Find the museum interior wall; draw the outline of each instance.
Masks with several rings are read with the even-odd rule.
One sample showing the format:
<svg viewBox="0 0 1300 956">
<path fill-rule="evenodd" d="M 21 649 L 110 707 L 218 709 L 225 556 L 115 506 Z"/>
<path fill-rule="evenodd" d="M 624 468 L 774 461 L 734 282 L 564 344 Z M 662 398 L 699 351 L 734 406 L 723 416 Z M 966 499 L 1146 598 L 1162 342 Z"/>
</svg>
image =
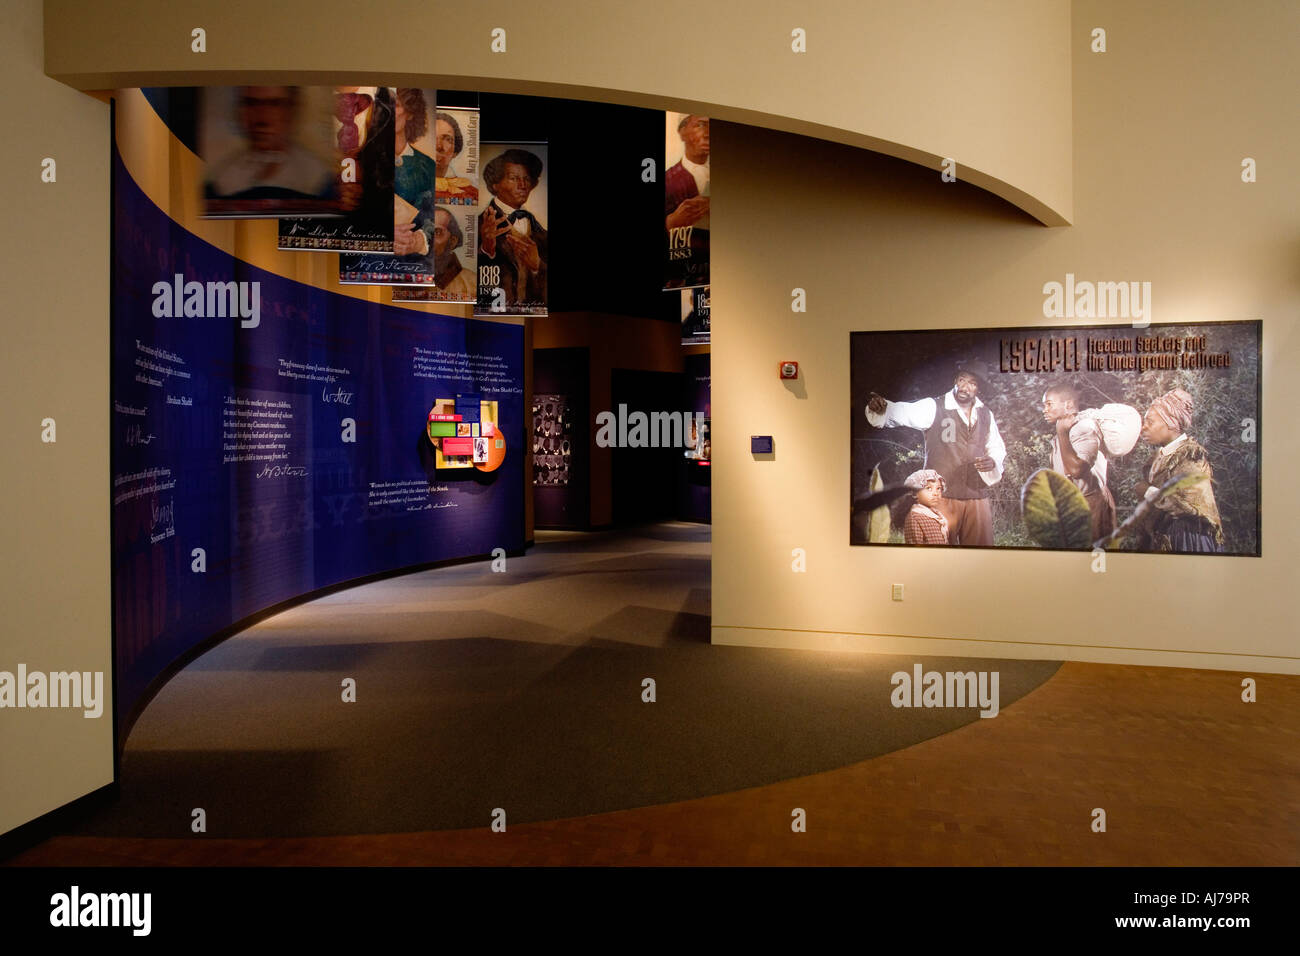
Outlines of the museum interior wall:
<svg viewBox="0 0 1300 956">
<path fill-rule="evenodd" d="M 527 386 L 523 315 L 471 317 L 472 304 L 392 303 L 387 288 L 344 285 L 340 254 L 278 248 L 279 218 L 203 219 L 215 203 L 200 187 L 208 172 L 191 145 L 197 99 L 188 92 L 122 90 L 116 92 L 114 191 L 113 475 L 116 704 L 120 741 L 171 666 L 207 641 L 275 607 L 340 583 L 433 563 L 522 551 L 525 540 Z M 203 280 L 260 289 L 258 313 L 232 322 L 222 301 L 217 314 L 203 307 Z M 348 271 L 380 269 L 386 263 L 418 268 L 410 259 L 361 255 L 348 261 Z M 250 199 L 244 212 L 265 213 Z M 391 222 L 394 199 L 380 217 Z"/>
<path fill-rule="evenodd" d="M 968 179 L 1024 207 L 1044 222 L 1059 224 L 1071 220 L 1069 58 L 1062 53 L 1069 21 L 1068 0 L 998 0 L 977 5 L 942 1 L 902 5 L 885 0 L 833 0 L 806 7 L 727 0 L 699 3 L 675 0 L 639 7 L 568 0 L 546 4 L 464 5 L 449 19 L 438 5 L 404 1 L 381 16 L 360 16 L 346 0 L 287 0 L 254 8 L 228 4 L 172 6 L 145 0 L 123 0 L 108 6 L 89 0 L 48 0 L 46 72 L 82 89 L 236 83 L 240 71 L 257 70 L 265 81 L 310 84 L 360 82 L 523 93 L 677 109 L 834 139 L 937 167 L 942 157 L 954 157 L 968 168 Z M 191 30 L 207 30 L 207 53 L 191 53 Z M 795 29 L 804 30 L 806 53 L 793 52 Z M 504 51 L 492 51 L 495 29 L 504 30 Z"/>
<path fill-rule="evenodd" d="M 1155 321 L 1264 320 L 1264 406 L 1276 408 L 1297 362 L 1297 195 L 1281 171 L 1298 144 L 1287 92 L 1295 87 L 1286 37 L 1300 30 L 1294 7 L 1279 3 L 1223 12 L 1207 2 L 1154 11 L 1115 3 L 892 4 L 835 2 L 793 16 L 785 6 L 663 4 L 639 10 L 574 3 L 460 10 L 457 24 L 482 44 L 439 43 L 435 75 L 424 37 L 438 34 L 437 7 L 412 3 L 401 8 L 406 30 L 392 30 L 393 17 L 353 18 L 344 32 L 320 1 L 203 10 L 209 52 L 191 52 L 192 10 L 134 0 L 109 6 L 81 0 L 11 2 L 0 43 L 18 128 L 44 131 L 39 143 L 5 151 L 5 205 L 22 230 L 6 230 L 5 440 L 17 463 L 6 501 L 7 661 L 109 673 L 109 106 L 51 78 L 89 89 L 252 80 L 324 84 L 348 80 L 566 96 L 656 108 L 694 108 L 714 116 L 717 140 L 715 278 L 721 318 L 713 349 L 717 356 L 713 614 L 715 642 L 1296 670 L 1289 615 L 1279 599 L 1294 579 L 1297 521 L 1283 483 L 1298 463 L 1295 432 L 1263 433 L 1263 558 L 1113 556 L 1104 575 L 1082 554 L 850 548 L 848 398 L 850 331 L 1042 324 L 1042 284 L 1067 274 L 1153 282 Z M 112 781 L 111 724 L 68 711 L 43 711 L 0 722 L 0 833 Z M 773 374 L 780 359 L 799 360 L 804 381 L 789 390 Z M 773 460 L 754 461 L 747 441 L 754 433 L 777 436 Z M 578 332 L 525 340 L 526 347 L 580 347 Z M 1110 30 L 1110 51 L 1090 54 L 1087 36 L 1097 22 Z M 508 15 L 509 53 L 492 53 L 489 32 Z M 1241 183 L 1240 160 L 1260 158 L 1260 182 Z M 40 158 L 58 157 L 58 182 L 41 183 Z M 791 53 L 791 27 L 806 28 L 810 53 Z M 941 158 L 957 159 L 958 182 L 940 181 Z M 808 291 L 808 312 L 789 311 L 794 286 Z M 44 418 L 58 419 L 58 442 L 41 442 Z M 806 549 L 807 572 L 791 573 L 791 549 Z M 890 603 L 890 583 L 907 583 L 907 601 Z"/>
<path fill-rule="evenodd" d="M 1297 673 L 1295 614 L 1288 600 L 1300 558 L 1300 520 L 1289 485 L 1300 466 L 1300 434 L 1284 418 L 1300 359 L 1300 197 L 1287 166 L 1300 147 L 1295 105 L 1294 37 L 1300 33 L 1300 10 L 1293 5 L 1179 4 L 1177 16 L 1149 4 L 1076 3 L 1073 26 L 1075 225 L 1060 229 L 1035 228 L 1026 215 L 974 188 L 900 161 L 757 128 L 715 123 L 714 216 L 727 227 L 713 255 L 715 402 L 713 633 L 714 642 L 917 653 L 1056 658 Z M 1109 553 L 1105 573 L 1095 573 L 1092 554 L 1036 551 L 850 547 L 849 425 L 865 408 L 850 406 L 849 335 L 855 331 L 1045 326 L 1043 285 L 1069 275 L 1088 280 L 1150 281 L 1152 323 L 1262 319 L 1262 557 Z M 772 170 L 798 170 L 801 187 L 793 202 L 772 202 Z M 801 389 L 788 388 L 774 373 L 774 362 L 800 361 Z M 750 456 L 750 435 L 774 435 L 772 460 Z M 1090 30 L 1099 24 L 1109 31 L 1109 52 L 1090 53 Z M 1258 182 L 1242 182 L 1242 158 L 1257 160 Z M 792 313 L 792 288 L 806 289 L 807 313 Z M 806 573 L 791 571 L 794 548 L 806 550 Z M 890 598 L 893 583 L 906 585 L 901 604 Z"/>
<path fill-rule="evenodd" d="M 4 415 L 0 419 L 6 462 L 0 518 L 5 529 L 0 568 L 5 609 L 2 670 L 13 671 L 20 662 L 44 669 L 110 672 L 109 399 L 109 106 L 42 75 L 42 5 L 35 0 L 6 4 L 0 36 L 0 68 L 9 89 L 20 90 L 9 115 L 15 129 L 44 131 L 38 142 L 26 136 L 0 155 L 0 194 L 7 221 L 0 244 L 0 292 L 6 344 L 0 355 Z M 112 695 L 106 679 L 103 719 L 87 719 L 77 710 L 6 710 L 0 722 L 0 833 L 110 783 L 113 777 Z M 48 156 L 56 160 L 56 183 L 41 182 L 41 161 Z M 42 442 L 43 419 L 54 419 L 56 442 Z"/>
</svg>

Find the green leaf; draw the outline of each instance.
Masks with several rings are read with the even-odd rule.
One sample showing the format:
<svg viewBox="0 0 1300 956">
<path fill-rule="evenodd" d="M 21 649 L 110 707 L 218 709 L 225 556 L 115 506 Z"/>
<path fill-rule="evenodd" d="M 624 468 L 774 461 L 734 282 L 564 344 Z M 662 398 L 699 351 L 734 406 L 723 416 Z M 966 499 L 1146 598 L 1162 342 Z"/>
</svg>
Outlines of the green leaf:
<svg viewBox="0 0 1300 956">
<path fill-rule="evenodd" d="M 886 543 L 890 540 L 891 524 L 890 509 L 886 504 L 871 510 L 868 522 L 868 540 L 873 543 Z M 873 470 L 868 487 L 869 492 L 875 493 L 880 491 L 885 487 L 878 464 Z"/>
<path fill-rule="evenodd" d="M 877 492 L 860 497 L 854 500 L 852 510 L 855 515 L 865 512 L 871 512 L 882 507 L 886 507 L 895 500 L 913 491 L 914 490 L 903 486 L 897 486 L 883 489 Z"/>
<path fill-rule="evenodd" d="M 1116 545 L 1122 550 L 1133 545 L 1129 538 L 1136 538 L 1144 519 L 1157 502 L 1170 494 L 1209 479 L 1203 474 L 1194 474 L 1175 478 L 1163 485 L 1152 499 L 1141 501 L 1133 513 L 1106 538 L 1097 543 L 1105 549 Z"/>
<path fill-rule="evenodd" d="M 1032 474 L 1022 489 L 1021 502 L 1025 526 L 1031 538 L 1042 548 L 1084 550 L 1091 548 L 1091 515 L 1086 499 L 1070 479 L 1050 469 L 1040 469 Z"/>
</svg>

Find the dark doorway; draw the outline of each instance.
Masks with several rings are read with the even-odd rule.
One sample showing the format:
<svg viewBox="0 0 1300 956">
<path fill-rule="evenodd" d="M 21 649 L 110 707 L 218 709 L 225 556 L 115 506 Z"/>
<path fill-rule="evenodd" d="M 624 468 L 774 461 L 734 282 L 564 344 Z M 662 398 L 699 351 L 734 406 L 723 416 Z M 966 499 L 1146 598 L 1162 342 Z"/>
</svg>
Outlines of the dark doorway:
<svg viewBox="0 0 1300 956">
<path fill-rule="evenodd" d="M 616 526 L 675 519 L 679 465 L 683 455 L 683 447 L 629 448 L 616 446 L 612 450 L 612 515 Z M 629 416 L 635 411 L 652 412 L 684 412 L 682 401 L 683 376 L 679 373 L 657 372 L 613 369 L 611 382 L 612 410 L 617 416 L 620 405 L 625 405 Z"/>
</svg>

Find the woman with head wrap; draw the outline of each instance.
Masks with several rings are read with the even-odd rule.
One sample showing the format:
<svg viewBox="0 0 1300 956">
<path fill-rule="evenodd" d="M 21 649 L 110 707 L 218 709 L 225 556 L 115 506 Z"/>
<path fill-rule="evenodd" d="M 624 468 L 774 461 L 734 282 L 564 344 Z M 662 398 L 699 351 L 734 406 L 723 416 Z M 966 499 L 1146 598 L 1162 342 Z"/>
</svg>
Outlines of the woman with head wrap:
<svg viewBox="0 0 1300 956">
<path fill-rule="evenodd" d="M 1147 537 L 1145 550 L 1161 552 L 1221 552 L 1223 541 L 1221 522 L 1213 491 L 1211 467 L 1207 451 L 1187 434 L 1193 419 L 1193 398 L 1186 390 L 1176 388 L 1155 399 L 1144 417 L 1141 438 L 1159 448 L 1150 466 L 1145 496 L 1152 504 L 1141 526 Z M 1160 497 L 1159 489 L 1173 480 L 1189 477 L 1202 478 Z"/>
<path fill-rule="evenodd" d="M 913 545 L 949 545 L 948 522 L 941 509 L 941 503 L 947 485 L 939 472 L 933 469 L 923 469 L 914 472 L 905 479 L 904 486 L 914 490 L 914 502 L 906 517 L 903 530 L 905 543 Z"/>
</svg>

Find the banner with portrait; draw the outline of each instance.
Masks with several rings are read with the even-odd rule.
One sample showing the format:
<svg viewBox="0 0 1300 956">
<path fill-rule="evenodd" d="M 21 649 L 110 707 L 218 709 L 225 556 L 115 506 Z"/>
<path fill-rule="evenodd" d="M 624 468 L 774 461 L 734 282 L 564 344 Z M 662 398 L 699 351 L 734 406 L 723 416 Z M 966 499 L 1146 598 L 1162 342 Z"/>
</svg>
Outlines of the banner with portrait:
<svg viewBox="0 0 1300 956">
<path fill-rule="evenodd" d="M 434 287 L 436 271 L 434 245 L 436 216 L 436 91 L 413 88 L 397 88 L 394 103 L 393 239 L 392 254 L 374 253 L 339 253 L 339 280 L 341 284 L 361 284 Z"/>
<path fill-rule="evenodd" d="M 281 218 L 279 222 L 278 249 L 298 251 L 337 251 L 391 253 L 393 246 L 394 103 L 395 89 L 387 87 L 339 87 L 334 90 L 334 140 L 340 164 L 342 218 Z"/>
<path fill-rule="evenodd" d="M 918 544 L 1065 550 L 1127 550 L 1151 553 L 1260 555 L 1260 322 L 1242 322 L 856 333 L 851 334 L 851 544 Z"/>
<path fill-rule="evenodd" d="M 472 303 L 478 301 L 476 292 L 480 174 L 479 110 L 475 108 L 438 108 L 434 121 L 435 158 L 437 166 L 433 236 L 434 285 L 394 287 L 393 301 L 430 301 Z"/>
<path fill-rule="evenodd" d="M 199 88 L 198 153 L 203 162 L 203 215 L 207 218 L 275 218 L 283 215 L 338 217 L 346 211 L 342 188 L 342 167 L 335 130 L 333 90 L 324 87 L 247 86 Z"/>
<path fill-rule="evenodd" d="M 710 176 L 709 153 L 709 118 L 693 114 L 666 112 L 665 117 L 664 187 L 665 195 L 665 290 L 709 286 Z"/>
<path fill-rule="evenodd" d="M 706 286 L 680 290 L 681 321 L 682 325 L 682 344 L 707 344 L 711 341 L 710 310 L 710 288 Z"/>
<path fill-rule="evenodd" d="M 478 225 L 478 281 L 476 315 L 546 314 L 548 310 L 548 156 L 546 143 L 495 143 L 482 145 L 482 187 Z"/>
</svg>

